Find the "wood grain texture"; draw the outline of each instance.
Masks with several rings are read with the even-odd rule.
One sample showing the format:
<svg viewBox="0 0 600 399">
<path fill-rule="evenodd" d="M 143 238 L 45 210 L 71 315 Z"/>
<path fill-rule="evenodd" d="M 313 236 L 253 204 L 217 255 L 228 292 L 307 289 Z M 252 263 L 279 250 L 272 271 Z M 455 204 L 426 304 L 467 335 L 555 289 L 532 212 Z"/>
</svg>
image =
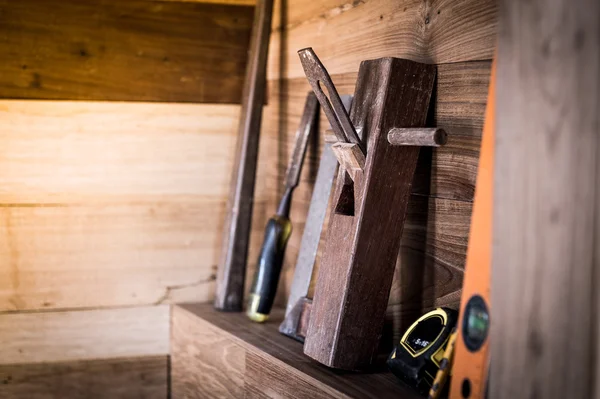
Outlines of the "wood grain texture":
<svg viewBox="0 0 600 399">
<path fill-rule="evenodd" d="M 468 202 L 436 199 L 419 196 L 412 196 L 410 202 L 399 254 L 392 284 L 387 314 L 392 318 L 395 327 L 396 341 L 400 338 L 399 334 L 426 311 L 438 306 L 458 307 L 468 240 L 472 204 Z"/>
<path fill-rule="evenodd" d="M 244 397 L 244 376 L 246 361 L 246 350 L 217 328 L 206 323 L 200 322 L 196 316 L 174 307 L 171 319 L 171 342 L 170 346 L 171 360 L 171 389 L 173 398 L 230 398 L 235 399 Z M 224 316 L 234 316 L 234 313 L 225 313 Z"/>
<path fill-rule="evenodd" d="M 254 7 L 169 1 L 165 2 L 145 1 L 91 0 L 83 2 L 75 0 L 26 0 L 18 2 L 3 0 L 0 4 L 0 52 L 9 55 L 0 67 L 0 98 L 100 100 L 119 101 L 159 101 L 215 103 L 240 103 Z"/>
<path fill-rule="evenodd" d="M 209 300 L 213 295 L 218 251 L 218 236 L 217 227 L 221 225 L 225 202 L 200 198 L 198 203 L 152 203 L 144 205 L 40 206 L 18 206 L 0 207 L 0 235 L 4 238 L 0 244 L 0 311 L 136 305 L 166 303 L 195 300 Z"/>
<path fill-rule="evenodd" d="M 0 164 L 2 183 L 0 194 L 0 203 L 69 203 L 126 201 L 130 202 L 155 201 L 167 198 L 193 198 L 207 195 L 225 199 L 230 174 L 239 106 L 229 105 L 204 105 L 30 101 L 6 101 L 0 101 Z"/>
<path fill-rule="evenodd" d="M 52 399 L 57 398 L 80 399 L 128 399 L 133 398 L 156 399 L 163 399 L 167 397 L 167 383 L 168 359 L 167 355 L 129 358 L 62 362 L 39 364 L 17 364 L 0 366 L 0 396 L 4 399 Z"/>
<path fill-rule="evenodd" d="M 600 172 L 600 137 L 598 133 L 600 100 L 600 5 L 597 1 L 555 1 L 550 8 L 543 1 L 522 2 L 501 1 L 497 88 L 492 287 L 492 304 L 493 314 L 491 350 L 491 397 L 500 398 L 528 397 L 558 398 L 573 397 L 599 397 L 594 389 L 598 358 L 592 352 L 598 348 L 597 311 L 598 273 L 600 269 L 598 223 L 600 219 L 600 201 L 597 195 Z"/>
<path fill-rule="evenodd" d="M 481 137 L 491 66 L 491 61 L 474 61 L 451 64 L 441 64 L 437 66 L 437 74 L 428 121 L 428 125 L 434 126 L 446 129 L 449 135 L 456 134 Z M 305 99 L 304 93 L 311 88 L 305 77 L 300 77 L 291 79 L 269 81 L 269 100 L 270 106 L 265 107 L 265 123 L 263 127 L 263 133 L 275 136 L 279 133 L 292 135 L 299 123 L 302 110 L 302 105 Z M 358 73 L 354 72 L 331 74 L 332 80 L 341 94 L 349 94 L 354 92 Z M 322 112 L 321 117 L 321 128 L 323 132 L 330 128 L 327 120 Z"/>
<path fill-rule="evenodd" d="M 278 24 L 285 27 L 284 33 L 274 31 L 271 41 L 272 50 L 269 65 L 269 79 L 295 78 L 305 76 L 295 51 L 312 46 L 330 73 L 336 74 L 357 71 L 361 60 L 391 56 L 427 63 L 453 63 L 467 61 L 491 59 L 495 40 L 497 12 L 495 2 L 490 0 L 438 0 L 426 2 L 415 0 L 390 1 L 386 0 L 344 1 L 328 1 L 321 5 L 308 6 L 306 12 L 293 10 L 304 10 L 305 0 L 289 0 L 285 2 L 284 18 Z M 325 6 L 333 8 L 323 12 Z M 293 18 L 291 22 L 286 18 Z"/>
<path fill-rule="evenodd" d="M 0 336 L 3 344 L 0 348 L 0 365 L 21 364 L 129 357 L 164 355 L 168 354 L 169 326 L 169 306 L 161 306 L 53 312 L 0 314 Z"/>
<path fill-rule="evenodd" d="M 3 184 L 0 188 L 0 286 L 0 311 L 134 305 L 209 300 L 214 292 L 214 277 L 219 245 L 219 229 L 223 222 L 239 106 L 209 105 L 19 101 L 0 101 L 0 175 Z M 259 197 L 264 193 L 263 184 L 258 181 L 255 215 L 258 236 L 252 235 L 251 256 L 256 256 L 265 204 Z"/>
<path fill-rule="evenodd" d="M 256 398 L 307 397 L 302 395 L 307 393 L 316 398 L 370 398 L 396 397 L 410 399 L 419 397 L 398 382 L 391 373 L 379 369 L 369 374 L 342 373 L 326 368 L 302 354 L 302 344 L 280 334 L 276 329 L 283 318 L 283 309 L 277 309 L 272 312 L 269 322 L 263 324 L 253 323 L 242 313 L 225 313 L 215 311 L 210 304 L 187 304 L 173 307 L 172 323 L 176 327 L 179 323 L 186 328 L 173 328 L 173 342 L 184 342 L 194 336 L 194 343 L 200 342 L 206 329 L 212 330 L 213 334 L 208 336 L 209 343 L 215 333 L 245 351 L 244 374 L 244 388 L 246 397 Z M 228 375 L 221 372 L 222 365 L 205 374 L 204 378 L 219 379 L 226 379 Z M 172 351 L 173 365 L 182 364 L 176 360 L 178 356 L 186 356 L 179 351 Z M 173 376 L 187 375 L 189 380 L 189 373 L 178 373 L 175 367 Z M 230 386 L 238 386 L 239 381 L 236 373 L 235 378 Z M 186 397 L 179 395 L 174 389 L 173 398 Z M 219 397 L 219 390 L 216 394 L 202 397 Z M 178 386 L 178 382 L 173 378 L 173 387 Z M 200 357 L 202 352 L 196 352 Z"/>
<path fill-rule="evenodd" d="M 292 387 L 290 387 L 289 373 L 285 367 L 272 360 L 267 356 L 263 356 L 258 352 L 252 352 L 248 351 L 246 357 L 245 390 L 245 398 L 280 398 L 301 399 L 305 398 L 322 399 L 327 399 L 341 396 L 334 390 L 321 384 L 317 381 L 312 381 L 308 378 L 297 378 Z"/>
<path fill-rule="evenodd" d="M 353 8 L 353 3 L 346 0 L 319 0 L 321 1 L 302 2 L 295 1 L 291 4 L 287 1 L 276 1 L 275 6 L 275 12 L 273 24 L 273 30 L 288 30 L 297 25 L 319 18 L 324 18 L 328 16 L 334 16 L 342 12 Z"/>
</svg>

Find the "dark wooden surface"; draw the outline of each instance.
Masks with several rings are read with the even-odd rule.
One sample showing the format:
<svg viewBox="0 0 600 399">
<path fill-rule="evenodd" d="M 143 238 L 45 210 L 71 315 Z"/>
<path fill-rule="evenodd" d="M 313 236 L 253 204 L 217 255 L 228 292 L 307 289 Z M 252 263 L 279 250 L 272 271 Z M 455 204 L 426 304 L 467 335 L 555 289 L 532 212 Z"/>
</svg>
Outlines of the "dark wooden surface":
<svg viewBox="0 0 600 399">
<path fill-rule="evenodd" d="M 172 319 L 172 344 L 173 398 L 240 397 L 223 394 L 222 388 L 216 388 L 215 393 L 207 393 L 206 387 L 226 385 L 233 392 L 245 391 L 246 398 L 277 398 L 281 397 L 302 398 L 383 398 L 392 397 L 402 399 L 419 397 L 405 387 L 390 373 L 384 370 L 361 373 L 342 372 L 329 369 L 302 354 L 302 344 L 279 333 L 276 329 L 283 318 L 283 309 L 276 309 L 267 323 L 263 324 L 252 323 L 243 313 L 227 313 L 215 311 L 210 304 L 186 304 L 173 307 Z M 216 340 L 230 341 L 227 345 L 212 345 L 214 349 L 205 355 L 203 349 Z M 206 357 L 219 364 L 209 363 L 200 371 L 195 366 Z M 218 348 L 231 348 L 221 350 L 220 355 L 214 356 Z M 238 354 L 241 347 L 245 353 L 244 359 Z M 240 380 L 240 372 L 243 368 L 243 376 Z"/>
<path fill-rule="evenodd" d="M 80 399 L 128 399 L 133 398 L 156 399 L 163 399 L 167 397 L 167 387 L 168 359 L 166 355 L 134 358 L 124 358 L 32 364 L 0 365 L 0 399 L 52 399 L 57 398 Z"/>
<path fill-rule="evenodd" d="M 600 133 L 600 3 L 596 0 L 557 0 L 549 7 L 547 1 L 534 0 L 526 2 L 500 1 L 496 102 L 496 129 L 492 282 L 491 398 L 598 398 L 600 394 L 600 361 L 598 325 L 600 261 Z"/>
<path fill-rule="evenodd" d="M 378 347 L 400 244 L 397 237 L 401 237 L 411 191 L 411 187 L 420 147 L 408 146 L 393 146 L 388 143 L 387 132 L 394 127 L 420 127 L 425 124 L 435 77 L 435 66 L 399 59 L 385 58 L 361 63 L 351 115 L 353 125 L 362 130 L 367 143 L 367 157 L 364 173 L 357 173 L 352 184 L 342 172 L 338 175 L 332 207 L 335 211 L 330 217 L 325 247 L 317 279 L 304 353 L 330 367 L 352 370 L 367 367 L 375 356 Z M 341 207 L 345 202 L 352 205 Z"/>
<path fill-rule="evenodd" d="M 248 6 L 233 6 L 187 2 L 162 2 L 143 0 L 122 1 L 118 0 L 0 0 L 0 52 L 3 56 L 0 66 L 0 98 L 188 102 L 211 103 L 240 103 L 254 7 Z"/>
</svg>

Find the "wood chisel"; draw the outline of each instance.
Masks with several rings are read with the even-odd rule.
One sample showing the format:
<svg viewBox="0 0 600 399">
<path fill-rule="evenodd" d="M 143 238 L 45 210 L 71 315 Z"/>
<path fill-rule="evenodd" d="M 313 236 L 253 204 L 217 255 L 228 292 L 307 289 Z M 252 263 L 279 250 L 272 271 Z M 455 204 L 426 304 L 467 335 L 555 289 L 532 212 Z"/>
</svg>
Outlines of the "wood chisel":
<svg viewBox="0 0 600 399">
<path fill-rule="evenodd" d="M 296 134 L 295 145 L 285 178 L 285 190 L 278 207 L 276 215 L 269 219 L 266 226 L 263 244 L 261 249 L 248 303 L 247 314 L 252 321 L 263 322 L 267 320 L 274 300 L 284 257 L 285 250 L 292 228 L 291 222 L 289 218 L 290 208 L 293 191 L 298 185 L 309 136 L 314 129 L 317 121 L 319 103 L 314 93 L 310 92 L 307 97 L 299 129 Z"/>
<path fill-rule="evenodd" d="M 279 329 L 281 333 L 303 342 L 305 333 L 301 321 L 308 319 L 307 310 L 310 305 L 310 301 L 307 297 L 313 274 L 313 269 L 316 259 L 323 227 L 338 163 L 337 159 L 332 149 L 332 142 L 326 138 L 316 178 L 297 260 L 285 314 L 285 318 Z M 352 95 L 342 95 L 341 100 L 346 110 L 350 111 L 352 100 Z"/>
</svg>

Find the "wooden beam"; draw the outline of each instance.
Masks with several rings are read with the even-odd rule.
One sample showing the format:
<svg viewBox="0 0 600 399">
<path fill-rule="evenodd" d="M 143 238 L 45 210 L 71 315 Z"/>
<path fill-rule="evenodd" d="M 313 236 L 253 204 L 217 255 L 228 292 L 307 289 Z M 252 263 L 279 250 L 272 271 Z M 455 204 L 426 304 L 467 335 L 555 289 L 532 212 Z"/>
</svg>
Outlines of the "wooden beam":
<svg viewBox="0 0 600 399">
<path fill-rule="evenodd" d="M 163 399 L 167 397 L 168 359 L 167 355 L 155 356 L 62 362 L 38 364 L 17 364 L 0 366 L 0 391 L 3 399 L 45 399 L 51 397 L 55 398 L 86 399 L 90 398 L 101 399 L 126 399 L 135 397 L 151 399 Z"/>
<path fill-rule="evenodd" d="M 0 347 L 0 365 L 34 363 L 38 363 L 145 356 L 167 355 L 169 336 L 169 306 L 158 306 L 95 310 L 29 313 L 0 314 L 0 338 L 4 344 Z"/>
<path fill-rule="evenodd" d="M 0 4 L 0 53 L 8 55 L 0 67 L 0 98 L 80 100 L 194 102 L 207 103 L 240 103 L 249 40 L 253 17 L 253 7 L 172 1 L 162 2 L 139 0 L 120 1 L 116 0 L 26 0 L 18 2 L 2 0 Z"/>
<path fill-rule="evenodd" d="M 598 226 L 600 222 L 600 136 L 598 131 L 600 102 L 600 3 L 595 0 L 557 0 L 549 7 L 546 1 L 535 0 L 527 2 L 501 1 L 498 52 L 497 110 L 492 285 L 491 379 L 490 397 L 497 398 L 534 397 L 551 399 L 573 397 L 597 397 L 594 387 L 600 360 L 597 355 L 598 341 L 598 290 L 600 266 Z"/>
</svg>

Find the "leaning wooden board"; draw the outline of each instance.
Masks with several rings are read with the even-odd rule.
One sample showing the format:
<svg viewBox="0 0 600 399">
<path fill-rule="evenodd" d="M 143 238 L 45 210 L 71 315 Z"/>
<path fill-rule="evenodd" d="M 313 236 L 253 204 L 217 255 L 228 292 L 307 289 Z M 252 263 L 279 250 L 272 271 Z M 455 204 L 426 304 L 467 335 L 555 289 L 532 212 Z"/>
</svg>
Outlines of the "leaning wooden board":
<svg viewBox="0 0 600 399">
<path fill-rule="evenodd" d="M 0 98 L 60 99 L 124 101 L 150 101 L 224 103 L 240 103 L 248 45 L 252 23 L 253 7 L 249 6 L 139 0 L 128 1 L 110 0 L 26 0 L 20 1 L 0 0 L 0 53 L 7 55 L 0 65 Z"/>
</svg>

